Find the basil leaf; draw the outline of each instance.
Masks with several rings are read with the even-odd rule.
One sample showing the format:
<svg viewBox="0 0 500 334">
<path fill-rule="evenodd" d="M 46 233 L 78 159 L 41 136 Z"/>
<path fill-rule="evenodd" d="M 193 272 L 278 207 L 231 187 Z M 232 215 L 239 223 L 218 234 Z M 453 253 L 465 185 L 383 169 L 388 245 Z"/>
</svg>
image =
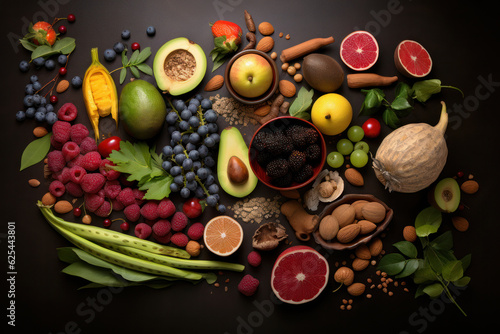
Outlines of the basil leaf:
<svg viewBox="0 0 500 334">
<path fill-rule="evenodd" d="M 29 144 L 27 146 L 22 153 L 20 171 L 24 170 L 24 169 L 33 165 L 43 160 L 49 151 L 50 147 L 50 140 L 52 133 L 49 133 L 44 136 L 40 138 L 34 140 Z"/>
<path fill-rule="evenodd" d="M 399 127 L 400 123 L 399 119 L 395 112 L 391 109 L 390 108 L 386 108 L 383 113 L 382 116 L 382 118 L 385 124 L 386 124 L 393 129 L 395 129 Z"/>
<path fill-rule="evenodd" d="M 415 98 L 420 102 L 425 102 L 434 94 L 441 92 L 441 81 L 438 79 L 428 79 L 430 80 L 425 80 L 414 83 L 413 88 L 412 86 L 414 98 Z"/>
<path fill-rule="evenodd" d="M 417 216 L 415 220 L 415 225 L 417 236 L 421 237 L 425 237 L 431 234 L 436 232 L 440 226 L 442 221 L 442 215 L 440 211 L 433 207 L 428 207 L 420 212 Z"/>
</svg>

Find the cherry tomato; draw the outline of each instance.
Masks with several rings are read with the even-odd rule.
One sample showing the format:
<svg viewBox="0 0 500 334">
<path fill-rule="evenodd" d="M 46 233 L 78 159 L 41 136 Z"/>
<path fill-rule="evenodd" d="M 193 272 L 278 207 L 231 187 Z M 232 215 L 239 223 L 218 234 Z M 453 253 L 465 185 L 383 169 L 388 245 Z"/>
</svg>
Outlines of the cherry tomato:
<svg viewBox="0 0 500 334">
<path fill-rule="evenodd" d="M 114 150 L 118 151 L 120 148 L 120 144 L 121 140 L 122 139 L 117 136 L 113 136 L 106 139 L 99 143 L 98 147 L 98 151 L 101 155 L 104 158 L 108 157 L 111 153 Z"/>
<path fill-rule="evenodd" d="M 202 214 L 203 210 L 203 206 L 201 204 L 199 199 L 195 198 L 192 198 L 188 200 L 183 204 L 182 211 L 185 213 L 187 217 L 193 219 L 198 217 Z"/>
<path fill-rule="evenodd" d="M 381 127 L 380 123 L 377 119 L 373 118 L 369 118 L 362 126 L 362 128 L 364 131 L 366 137 L 371 138 L 375 138 L 379 136 L 380 135 Z"/>
</svg>

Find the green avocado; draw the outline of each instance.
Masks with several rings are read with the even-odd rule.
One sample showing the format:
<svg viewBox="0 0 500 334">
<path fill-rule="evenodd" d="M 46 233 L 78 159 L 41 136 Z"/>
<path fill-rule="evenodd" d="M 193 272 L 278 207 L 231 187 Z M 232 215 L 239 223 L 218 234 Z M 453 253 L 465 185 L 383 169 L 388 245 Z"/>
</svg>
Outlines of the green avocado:
<svg viewBox="0 0 500 334">
<path fill-rule="evenodd" d="M 163 126 L 167 112 L 165 102 L 162 95 L 154 85 L 146 81 L 137 79 L 126 84 L 121 91 L 119 102 L 119 115 L 125 130 L 128 134 L 137 139 L 142 140 L 150 139 L 159 133 Z"/>
<path fill-rule="evenodd" d="M 156 53 L 153 64 L 153 72 L 159 89 L 173 96 L 184 94 L 194 89 L 204 78 L 206 71 L 207 61 L 206 56 L 203 50 L 199 45 L 188 39 L 183 37 L 179 37 L 171 40 L 164 44 Z"/>
<path fill-rule="evenodd" d="M 220 185 L 225 192 L 232 196 L 241 198 L 250 194 L 256 187 L 258 180 L 251 168 L 248 155 L 248 148 L 239 130 L 235 127 L 228 127 L 221 131 L 218 157 L 217 174 Z"/>
<path fill-rule="evenodd" d="M 451 178 L 444 178 L 437 183 L 434 189 L 433 193 L 433 197 L 431 202 L 435 207 L 441 211 L 446 213 L 450 213 L 454 212 L 458 209 L 460 202 L 461 194 L 460 187 L 458 183 L 455 179 Z"/>
</svg>

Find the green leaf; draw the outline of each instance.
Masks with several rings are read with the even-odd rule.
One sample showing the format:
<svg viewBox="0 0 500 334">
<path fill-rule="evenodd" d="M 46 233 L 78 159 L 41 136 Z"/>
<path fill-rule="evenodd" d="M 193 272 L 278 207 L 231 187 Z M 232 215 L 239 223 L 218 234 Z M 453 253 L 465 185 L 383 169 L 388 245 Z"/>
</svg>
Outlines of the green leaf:
<svg viewBox="0 0 500 334">
<path fill-rule="evenodd" d="M 451 250 L 453 246 L 453 242 L 452 235 L 451 231 L 447 231 L 441 235 L 437 237 L 432 241 L 430 242 L 429 246 L 437 250 Z"/>
<path fill-rule="evenodd" d="M 408 241 L 401 241 L 394 244 L 392 245 L 395 247 L 404 255 L 407 257 L 414 259 L 417 257 L 418 253 L 417 249 L 414 244 Z"/>
<path fill-rule="evenodd" d="M 406 263 L 403 270 L 398 274 L 394 277 L 398 278 L 402 278 L 407 277 L 411 275 L 418 269 L 419 265 L 419 260 L 417 259 L 408 259 Z"/>
<path fill-rule="evenodd" d="M 136 65 L 142 63 L 148 59 L 152 53 L 150 47 L 146 47 L 141 51 L 140 52 L 136 60 Z"/>
<path fill-rule="evenodd" d="M 130 66 L 130 70 L 133 76 L 138 79 L 139 77 L 140 79 L 140 73 L 136 66 Z"/>
<path fill-rule="evenodd" d="M 396 275 L 400 273 L 404 268 L 406 263 L 404 256 L 398 253 L 393 253 L 385 255 L 381 260 L 380 260 L 378 265 L 378 269 L 385 272 L 389 275 Z"/>
<path fill-rule="evenodd" d="M 395 129 L 399 127 L 400 123 L 399 119 L 395 112 L 390 108 L 386 108 L 383 113 L 382 116 L 384 123 L 393 129 Z"/>
<path fill-rule="evenodd" d="M 428 79 L 430 80 L 425 80 L 414 83 L 412 88 L 413 90 L 413 97 L 420 102 L 425 102 L 434 94 L 441 92 L 441 81 L 438 79 Z"/>
<path fill-rule="evenodd" d="M 401 97 L 405 99 L 410 99 L 413 93 L 413 91 L 407 83 L 401 81 L 396 85 L 395 92 L 395 96 L 397 97 Z"/>
<path fill-rule="evenodd" d="M 122 52 L 122 66 L 125 67 L 128 65 L 128 59 L 126 54 L 127 50 L 128 49 L 124 49 Z"/>
<path fill-rule="evenodd" d="M 53 46 L 45 45 L 40 45 L 32 52 L 31 59 L 34 59 L 40 57 L 48 57 L 57 54 L 69 54 L 74 50 L 76 46 L 75 39 L 70 37 L 66 37 L 55 42 Z"/>
<path fill-rule="evenodd" d="M 139 56 L 140 51 L 139 50 L 135 50 L 132 54 L 132 55 L 127 64 L 128 65 L 132 65 L 136 63 L 137 59 Z"/>
<path fill-rule="evenodd" d="M 304 117 L 307 111 L 311 106 L 313 101 L 312 99 L 314 95 L 314 89 L 308 90 L 304 87 L 301 87 L 295 99 L 290 106 L 289 110 L 289 114 L 292 116 L 301 118 L 305 119 Z M 300 114 L 303 117 L 296 116 Z M 310 114 L 308 117 L 310 118 Z"/>
<path fill-rule="evenodd" d="M 34 140 L 27 145 L 22 154 L 21 158 L 20 171 L 24 170 L 26 168 L 38 163 L 44 159 L 50 149 L 50 140 L 52 133 L 49 133 L 44 136 L 40 138 Z"/>
<path fill-rule="evenodd" d="M 458 287 L 464 287 L 468 285 L 470 283 L 471 279 L 471 278 L 467 276 L 464 276 L 459 279 L 454 281 L 453 280 L 453 284 Z"/>
<path fill-rule="evenodd" d="M 422 237 L 426 237 L 431 234 L 437 232 L 441 224 L 442 220 L 442 216 L 441 212 L 437 209 L 433 207 L 428 207 L 420 212 L 417 216 L 415 220 L 415 224 L 416 232 L 417 236 Z"/>
<path fill-rule="evenodd" d="M 427 285 L 427 286 L 423 288 L 423 292 L 432 298 L 436 298 L 439 297 L 444 290 L 444 287 L 439 283 L 432 283 L 434 284 Z"/>
<path fill-rule="evenodd" d="M 413 277 L 415 285 L 416 284 L 421 284 L 436 281 L 437 279 L 436 273 L 433 271 L 428 262 L 420 259 L 421 260 L 418 260 L 419 267 L 418 268 L 414 273 Z"/>
<path fill-rule="evenodd" d="M 424 257 L 431 267 L 437 274 L 441 274 L 444 267 L 449 261 L 455 260 L 452 255 L 450 258 L 451 252 L 447 251 L 439 251 L 435 250 L 430 247 L 424 249 Z"/>
<path fill-rule="evenodd" d="M 122 68 L 120 72 L 120 79 L 119 77 L 120 84 L 123 84 L 124 80 L 125 81 L 127 74 L 127 70 L 126 68 Z"/>
<path fill-rule="evenodd" d="M 469 254 L 465 256 L 460 260 L 462 262 L 462 266 L 464 271 L 465 272 L 469 266 L 471 262 L 471 254 Z"/>
<path fill-rule="evenodd" d="M 392 109 L 397 110 L 407 110 L 412 108 L 412 105 L 411 105 L 406 97 L 398 96 L 393 101 L 390 106 L 391 106 Z"/>
<path fill-rule="evenodd" d="M 366 94 L 364 101 L 361 108 L 360 115 L 365 116 L 369 116 L 377 112 L 381 106 L 383 101 L 385 97 L 385 93 L 381 89 L 377 88 L 366 90 L 362 90 L 360 91 Z"/>
<path fill-rule="evenodd" d="M 463 271 L 462 264 L 461 262 L 457 260 L 458 261 L 452 261 L 445 264 L 442 271 L 442 275 L 444 279 L 450 282 L 459 280 L 459 279 L 463 277 L 464 272 Z"/>
<path fill-rule="evenodd" d="M 309 121 L 311 118 L 311 114 L 309 112 L 305 111 L 301 112 L 300 112 L 295 115 L 295 117 L 303 119 Z"/>
<path fill-rule="evenodd" d="M 22 46 L 29 51 L 33 52 L 38 46 L 35 44 L 31 42 L 27 39 L 21 39 L 19 40 Z"/>
<path fill-rule="evenodd" d="M 153 75 L 153 72 L 151 68 L 148 64 L 142 63 L 136 65 L 137 69 L 138 69 L 142 72 L 148 75 Z"/>
</svg>

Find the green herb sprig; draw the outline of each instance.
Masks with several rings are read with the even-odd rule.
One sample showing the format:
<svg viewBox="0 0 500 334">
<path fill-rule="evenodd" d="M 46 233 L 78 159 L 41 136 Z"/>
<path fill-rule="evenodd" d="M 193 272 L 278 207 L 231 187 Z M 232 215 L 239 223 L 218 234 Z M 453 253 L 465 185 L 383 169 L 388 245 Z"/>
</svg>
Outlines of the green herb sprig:
<svg viewBox="0 0 500 334">
<path fill-rule="evenodd" d="M 430 298 L 437 298 L 444 292 L 449 300 L 466 316 L 464 311 L 455 300 L 450 290 L 450 284 L 459 287 L 467 286 L 471 279 L 463 274 L 471 263 L 471 254 L 467 255 L 461 259 L 457 259 L 453 251 L 453 241 L 451 232 L 447 231 L 431 240 L 429 236 L 438 232 L 442 219 L 442 213 L 433 207 L 428 207 L 420 212 L 415 219 L 415 229 L 421 243 L 423 258 L 418 258 L 418 249 L 414 244 L 408 241 L 401 241 L 392 245 L 400 252 L 385 255 L 379 262 L 378 269 L 398 278 L 411 277 L 418 287 L 414 298 L 427 294 Z"/>
<path fill-rule="evenodd" d="M 367 89 L 360 90 L 365 94 L 365 98 L 361 108 L 360 115 L 367 116 L 372 116 L 382 110 L 382 118 L 385 124 L 394 129 L 401 125 L 401 119 L 409 115 L 413 109 L 414 105 L 413 100 L 424 103 L 434 94 L 440 93 L 442 88 L 450 88 L 458 90 L 464 96 L 463 92 L 458 88 L 451 86 L 442 86 L 440 79 L 430 79 L 414 83 L 412 87 L 403 82 L 399 82 L 396 86 L 395 91 L 395 96 L 392 102 L 388 101 L 383 90 L 379 88 Z"/>
<path fill-rule="evenodd" d="M 308 111 L 310 108 L 313 101 L 314 90 L 312 89 L 308 91 L 305 87 L 301 87 L 298 93 L 296 98 L 290 106 L 289 111 L 289 115 L 307 120 L 311 120 L 311 116 Z"/>
<path fill-rule="evenodd" d="M 153 75 L 153 71 L 149 65 L 145 63 L 152 53 L 150 47 L 145 47 L 142 51 L 138 50 L 134 51 L 128 60 L 127 53 L 127 49 L 124 50 L 121 55 L 122 67 L 117 68 L 110 72 L 111 73 L 120 70 L 120 76 L 119 81 L 122 85 L 126 78 L 129 69 L 131 73 L 136 79 L 140 78 L 140 71 L 148 75 Z"/>
</svg>

